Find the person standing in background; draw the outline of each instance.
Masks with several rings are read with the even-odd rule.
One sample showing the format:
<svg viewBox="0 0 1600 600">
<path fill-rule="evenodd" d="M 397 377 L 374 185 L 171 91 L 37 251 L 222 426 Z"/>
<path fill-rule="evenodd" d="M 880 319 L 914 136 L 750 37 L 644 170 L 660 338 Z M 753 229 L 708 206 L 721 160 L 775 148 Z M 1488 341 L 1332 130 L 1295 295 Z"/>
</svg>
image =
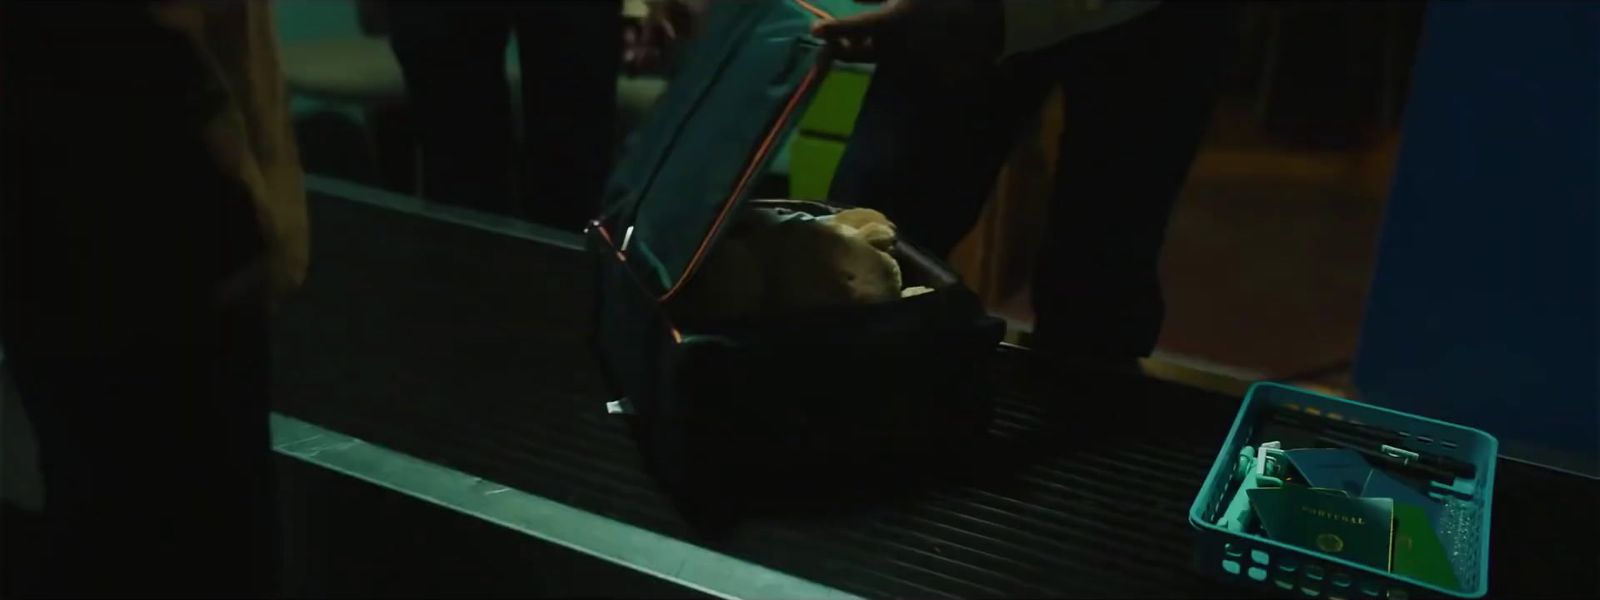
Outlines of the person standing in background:
<svg viewBox="0 0 1600 600">
<path fill-rule="evenodd" d="M 12 1 L 0 5 L 0 342 L 23 405 L 35 427 L 44 488 L 45 555 L 40 592 L 54 596 L 265 596 L 278 594 L 279 528 L 269 429 L 269 314 L 304 278 L 309 249 L 305 200 L 269 3 L 167 0 L 135 2 Z"/>
<path fill-rule="evenodd" d="M 1077 0 L 899 0 L 875 11 L 818 23 L 813 32 L 828 41 L 836 58 L 879 63 L 830 192 L 832 202 L 882 209 L 910 239 L 946 256 L 970 230 L 1017 138 L 1054 86 L 1063 86 L 1066 108 L 1049 226 L 1033 283 L 1034 348 L 1128 368 L 1153 350 L 1165 311 L 1157 271 L 1168 217 L 1210 121 L 1222 69 L 1237 43 L 1236 13 L 1223 3 Z"/>
<path fill-rule="evenodd" d="M 616 81 L 621 69 L 623 28 L 620 0 L 546 0 L 519 2 L 420 2 L 395 0 L 381 4 L 390 33 L 390 44 L 402 70 L 421 151 L 423 198 L 529 220 L 575 231 L 597 213 L 599 199 L 613 159 L 616 112 Z M 517 161 L 505 57 L 511 34 L 516 33 L 522 88 L 523 145 Z"/>
</svg>

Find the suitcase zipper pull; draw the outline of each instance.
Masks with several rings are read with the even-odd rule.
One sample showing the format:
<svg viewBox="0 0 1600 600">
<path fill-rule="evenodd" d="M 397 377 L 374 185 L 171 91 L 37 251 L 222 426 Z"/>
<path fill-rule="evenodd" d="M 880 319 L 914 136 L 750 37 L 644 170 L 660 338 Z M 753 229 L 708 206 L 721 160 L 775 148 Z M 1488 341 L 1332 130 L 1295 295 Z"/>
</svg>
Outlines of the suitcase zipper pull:
<svg viewBox="0 0 1600 600">
<path fill-rule="evenodd" d="M 607 402 L 606 409 L 608 414 L 617 415 L 634 415 L 633 408 L 627 398 L 622 398 L 614 401 Z"/>
</svg>

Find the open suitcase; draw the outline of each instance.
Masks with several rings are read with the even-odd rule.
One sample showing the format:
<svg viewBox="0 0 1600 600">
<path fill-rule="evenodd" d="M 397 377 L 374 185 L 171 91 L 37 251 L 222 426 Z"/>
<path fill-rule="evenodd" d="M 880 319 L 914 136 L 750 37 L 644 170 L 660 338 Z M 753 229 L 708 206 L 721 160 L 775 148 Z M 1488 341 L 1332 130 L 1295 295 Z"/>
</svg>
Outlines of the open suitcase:
<svg viewBox="0 0 1600 600">
<path fill-rule="evenodd" d="M 713 3 L 701 36 L 684 54 L 681 69 L 651 115 L 630 140 L 630 148 L 608 185 L 602 214 L 589 225 L 586 239 L 598 262 L 595 348 L 609 384 L 620 399 L 609 407 L 631 421 L 646 467 L 687 516 L 737 513 L 744 501 L 793 493 L 841 472 L 897 459 L 921 460 L 945 451 L 958 451 L 987 428 L 994 408 L 985 386 L 987 361 L 1004 335 L 1003 322 L 986 314 L 980 301 L 941 260 L 919 251 L 903 234 L 896 254 L 908 285 L 935 287 L 934 292 L 881 304 L 810 312 L 757 321 L 680 326 L 672 316 L 672 300 L 733 221 L 731 215 L 749 206 L 781 206 L 820 215 L 836 210 L 822 204 L 751 199 L 752 188 L 800 116 L 827 69 L 822 43 L 809 35 L 809 26 L 829 9 L 858 10 L 850 0 L 747 0 Z"/>
</svg>

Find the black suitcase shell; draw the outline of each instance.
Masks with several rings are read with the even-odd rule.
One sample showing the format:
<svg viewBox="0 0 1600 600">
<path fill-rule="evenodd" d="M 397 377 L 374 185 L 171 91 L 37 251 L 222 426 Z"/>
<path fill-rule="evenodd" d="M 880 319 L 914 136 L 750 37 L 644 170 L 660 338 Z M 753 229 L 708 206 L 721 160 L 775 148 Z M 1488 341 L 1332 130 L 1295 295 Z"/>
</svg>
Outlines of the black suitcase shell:
<svg viewBox="0 0 1600 600">
<path fill-rule="evenodd" d="M 738 212 L 749 205 L 779 206 L 823 215 L 835 209 L 818 203 L 748 199 L 751 187 L 794 125 L 828 67 L 820 42 L 809 36 L 809 25 L 829 8 L 850 9 L 848 1 L 763 0 L 715 4 L 704 31 L 656 109 L 630 141 L 631 148 L 609 182 L 602 215 L 590 223 L 586 241 L 597 263 L 597 308 L 594 346 L 606 377 L 632 425 L 647 469 L 682 508 L 713 514 L 737 508 L 746 501 L 817 489 L 833 475 L 956 451 L 985 430 L 994 410 L 985 383 L 985 366 L 1004 334 L 1004 322 L 987 314 L 980 301 L 947 266 L 903 239 L 897 252 L 908 285 L 928 285 L 937 291 L 888 303 L 729 323 L 675 323 L 670 302 Z"/>
</svg>

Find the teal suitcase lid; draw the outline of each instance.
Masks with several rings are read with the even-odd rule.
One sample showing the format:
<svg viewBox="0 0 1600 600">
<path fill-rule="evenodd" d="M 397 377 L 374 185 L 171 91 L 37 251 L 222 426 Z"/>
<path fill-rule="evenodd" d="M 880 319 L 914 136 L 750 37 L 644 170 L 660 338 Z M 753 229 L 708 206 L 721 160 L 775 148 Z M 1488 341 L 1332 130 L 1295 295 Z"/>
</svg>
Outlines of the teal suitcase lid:
<svg viewBox="0 0 1600 600">
<path fill-rule="evenodd" d="M 644 284 L 655 288 L 659 301 L 667 301 L 687 282 L 756 185 L 799 121 L 829 66 L 821 40 L 811 37 L 811 24 L 821 19 L 873 10 L 852 0 L 740 0 L 736 2 L 711 2 L 698 38 L 684 51 L 685 60 L 650 116 L 630 138 L 628 148 L 606 185 L 600 234 L 612 241 Z"/>
<path fill-rule="evenodd" d="M 745 0 L 712 3 L 700 34 L 684 54 L 685 60 L 652 113 L 631 137 L 624 158 L 616 165 L 604 195 L 601 222 L 634 270 L 665 302 L 691 277 L 794 128 L 828 67 L 821 42 L 809 35 L 811 24 L 826 16 L 862 11 L 849 0 Z"/>
</svg>

